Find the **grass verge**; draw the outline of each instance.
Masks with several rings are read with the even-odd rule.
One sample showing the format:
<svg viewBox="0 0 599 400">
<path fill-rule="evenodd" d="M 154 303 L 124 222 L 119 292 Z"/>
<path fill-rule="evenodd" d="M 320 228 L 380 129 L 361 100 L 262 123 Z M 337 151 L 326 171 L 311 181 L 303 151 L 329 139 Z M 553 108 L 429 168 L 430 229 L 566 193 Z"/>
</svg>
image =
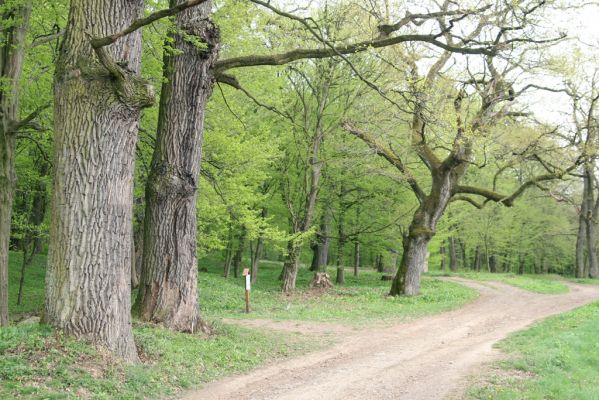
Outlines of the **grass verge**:
<svg viewBox="0 0 599 400">
<path fill-rule="evenodd" d="M 557 399 L 599 400 L 599 340 L 596 335 L 599 330 L 599 302 L 579 308 L 573 311 L 549 318 L 524 331 L 519 332 L 500 342 L 497 347 L 510 355 L 509 360 L 498 363 L 495 367 L 497 372 L 481 383 L 470 389 L 468 394 L 471 399 L 513 400 L 518 399 L 528 400 Z"/>
<path fill-rule="evenodd" d="M 230 326 L 217 327 L 217 334 L 211 337 L 174 333 L 157 327 L 140 325 L 134 328 L 135 338 L 143 358 L 143 363 L 138 365 L 128 365 L 85 343 L 65 336 L 44 325 L 18 325 L 0 330 L 0 399 L 20 398 L 35 399 L 141 399 L 166 397 L 226 375 L 246 371 L 268 362 L 301 353 L 314 348 L 312 342 L 295 334 L 259 332 Z"/>
<path fill-rule="evenodd" d="M 234 278 L 224 279 L 219 272 L 209 267 L 209 273 L 200 273 L 201 306 L 205 314 L 212 318 L 259 318 L 327 321 L 357 325 L 375 322 L 407 320 L 456 308 L 474 299 L 479 295 L 476 291 L 458 284 L 425 277 L 422 282 L 422 294 L 414 297 L 387 297 L 391 282 L 381 280 L 381 274 L 371 271 L 361 271 L 357 277 L 346 271 L 345 284 L 336 286 L 328 291 L 318 291 L 306 289 L 314 274 L 305 268 L 300 268 L 297 280 L 298 289 L 291 295 L 280 294 L 280 282 L 278 278 L 282 266 L 275 263 L 262 263 L 260 268 L 258 282 L 251 290 L 252 314 L 244 314 L 244 282 L 242 278 Z"/>
<path fill-rule="evenodd" d="M 533 275 L 527 274 L 521 275 L 510 273 L 499 273 L 477 272 L 456 272 L 432 271 L 426 274 L 429 276 L 455 276 L 480 281 L 496 281 L 511 285 L 522 289 L 537 293 L 546 294 L 556 294 L 567 293 L 569 289 L 564 283 L 559 281 L 554 275 Z"/>
</svg>

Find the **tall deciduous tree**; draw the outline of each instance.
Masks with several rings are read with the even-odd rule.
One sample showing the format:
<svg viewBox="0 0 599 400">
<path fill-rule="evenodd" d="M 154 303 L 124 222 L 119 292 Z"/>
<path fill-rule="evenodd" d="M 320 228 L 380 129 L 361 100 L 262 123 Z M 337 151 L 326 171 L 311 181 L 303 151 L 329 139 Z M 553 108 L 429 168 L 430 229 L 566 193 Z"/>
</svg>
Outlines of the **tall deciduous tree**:
<svg viewBox="0 0 599 400">
<path fill-rule="evenodd" d="M 200 165 L 205 107 L 212 92 L 214 83 L 213 66 L 218 54 L 219 40 L 218 30 L 210 19 L 211 2 L 200 5 L 177 14 L 175 28 L 166 43 L 169 48 L 165 50 L 163 73 L 164 79 L 161 93 L 158 126 L 151 168 L 146 187 L 146 212 L 144 225 L 143 258 L 139 296 L 137 301 L 140 315 L 143 320 L 161 323 L 174 330 L 192 332 L 202 328 L 197 300 L 196 221 L 196 202 Z M 171 8 L 184 1 L 171 0 Z"/>
<path fill-rule="evenodd" d="M 19 120 L 19 84 L 25 52 L 25 38 L 31 12 L 31 1 L 18 1 L 8 3 L 0 2 L 0 78 L 2 86 L 0 90 L 0 326 L 6 326 L 8 322 L 8 252 L 10 237 L 11 218 L 16 180 L 15 164 L 16 150 L 16 135 L 20 128 L 31 121 L 35 117 L 35 113 L 23 120 Z"/>
<path fill-rule="evenodd" d="M 489 52 L 484 58 L 486 69 L 482 76 L 474 76 L 464 85 L 472 85 L 479 98 L 468 105 L 477 109 L 469 121 L 462 105 L 468 96 L 465 86 L 454 91 L 453 109 L 455 118 L 453 139 L 446 154 L 440 157 L 430 143 L 427 111 L 435 108 L 433 91 L 439 82 L 439 74 L 450 59 L 450 53 L 446 52 L 438 57 L 425 74 L 418 74 L 418 66 L 411 57 L 402 57 L 413 75 L 411 88 L 413 109 L 410 127 L 410 148 L 416 154 L 428 171 L 430 186 L 428 190 L 416 177 L 414 172 L 390 146 L 384 145 L 371 135 L 350 123 L 343 124 L 346 130 L 363 141 L 377 154 L 393 165 L 403 174 L 419 203 L 409 228 L 403 239 L 403 253 L 401 262 L 390 291 L 390 295 L 417 295 L 420 291 L 420 277 L 426 261 L 428 244 L 436 232 L 437 226 L 450 201 L 464 200 L 481 208 L 469 195 L 481 196 L 485 202 L 492 201 L 509 206 L 528 188 L 541 182 L 560 178 L 573 169 L 552 169 L 545 174 L 532 177 L 511 194 L 505 194 L 477 187 L 467 186 L 459 184 L 472 160 L 474 138 L 484 135 L 500 119 L 510 115 L 508 106 L 514 99 L 514 89 L 506 80 L 510 68 L 501 69 L 496 66 L 494 54 L 500 49 L 502 43 L 514 43 L 514 38 L 509 37 L 507 25 L 515 23 L 520 31 L 522 24 L 527 24 L 533 13 L 538 12 L 540 5 L 533 1 L 529 4 L 508 5 L 503 9 L 496 11 L 490 19 L 483 18 L 464 36 L 458 38 L 445 34 L 447 42 L 459 41 L 459 45 L 465 45 L 472 41 L 482 42 L 479 36 L 490 24 L 495 24 L 495 39 L 490 43 Z M 450 25 L 443 16 L 436 20 L 442 28 Z M 536 42 L 531 37 L 516 39 L 520 42 Z M 447 1 L 440 12 L 447 12 Z"/>
<path fill-rule="evenodd" d="M 141 55 L 141 34 L 139 30 L 128 30 L 144 13 L 144 0 L 71 0 L 68 23 L 56 68 L 54 96 L 55 114 L 54 180 L 48 265 L 46 281 L 46 318 L 50 324 L 68 333 L 105 346 L 128 361 L 136 361 L 138 357 L 133 338 L 130 315 L 131 302 L 130 279 L 132 226 L 132 175 L 139 116 L 142 108 L 152 105 L 154 100 L 152 87 L 138 77 Z M 92 39 L 110 36 L 110 40 L 104 40 L 92 45 Z"/>
</svg>

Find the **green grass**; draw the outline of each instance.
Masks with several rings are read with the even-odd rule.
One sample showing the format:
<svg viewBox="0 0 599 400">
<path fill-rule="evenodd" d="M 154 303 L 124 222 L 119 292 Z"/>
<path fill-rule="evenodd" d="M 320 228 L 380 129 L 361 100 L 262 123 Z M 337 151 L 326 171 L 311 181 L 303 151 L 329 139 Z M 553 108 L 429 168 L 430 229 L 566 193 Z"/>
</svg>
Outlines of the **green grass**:
<svg viewBox="0 0 599 400">
<path fill-rule="evenodd" d="M 481 281 L 496 281 L 504 283 L 536 293 L 547 294 L 556 294 L 567 293 L 569 289 L 560 279 L 554 275 L 537 275 L 527 274 L 521 275 L 510 273 L 499 273 L 477 272 L 466 271 L 464 272 L 456 272 L 432 271 L 426 274 L 429 276 L 454 276 Z"/>
<path fill-rule="evenodd" d="M 300 268 L 297 280 L 298 291 L 291 295 L 280 294 L 280 283 L 278 279 L 281 269 L 279 263 L 261 263 L 257 284 L 252 288 L 251 295 L 252 311 L 249 315 L 244 313 L 244 278 L 223 278 L 219 268 L 209 268 L 209 273 L 200 273 L 201 306 L 205 315 L 211 318 L 257 318 L 329 321 L 352 324 L 371 323 L 377 321 L 405 320 L 456 308 L 472 300 L 478 296 L 477 292 L 461 285 L 425 277 L 422 282 L 422 294 L 415 297 L 386 297 L 390 287 L 390 281 L 381 281 L 381 274 L 371 271 L 360 271 L 358 278 L 346 270 L 346 283 L 324 292 L 306 289 L 313 275 L 308 269 Z M 334 280 L 334 273 L 332 268 L 329 272 Z"/>
<path fill-rule="evenodd" d="M 497 367 L 499 372 L 485 383 L 470 389 L 469 397 L 475 399 L 514 400 L 559 399 L 594 400 L 599 399 L 599 325 L 599 303 L 594 303 L 564 314 L 552 317 L 524 331 L 519 332 L 500 342 L 498 346 L 501 350 L 511 355 L 510 360 L 499 363 Z"/>
<path fill-rule="evenodd" d="M 22 305 L 18 306 L 17 301 L 19 283 L 22 261 L 22 252 L 9 252 L 9 314 L 13 317 L 17 317 L 23 314 L 38 314 L 43 310 L 44 304 L 44 297 L 46 256 L 42 255 L 37 255 L 33 257 L 32 264 L 26 267 L 24 284 Z"/>
<path fill-rule="evenodd" d="M 0 329 L 0 399 L 20 398 L 35 399 L 74 399 L 83 398 L 106 399 L 139 399 L 168 397 L 182 390 L 191 388 L 225 375 L 246 371 L 269 361 L 303 352 L 314 347 L 311 341 L 293 334 L 260 332 L 229 326 L 217 327 L 217 334 L 208 338 L 195 335 L 175 333 L 152 326 L 137 325 L 134 330 L 136 342 L 143 353 L 144 363 L 137 365 L 127 365 L 86 343 L 64 336 L 45 325 L 23 325 Z"/>
<path fill-rule="evenodd" d="M 219 262 L 202 260 L 201 265 L 208 265 L 209 273 L 200 273 L 201 306 L 204 317 L 215 322 L 216 333 L 209 337 L 177 333 L 134 321 L 134 335 L 142 355 L 142 365 L 127 365 L 89 344 L 67 337 L 45 325 L 14 325 L 0 330 L 0 398 L 59 399 L 91 398 L 98 399 L 128 399 L 159 398 L 172 395 L 226 375 L 246 371 L 269 362 L 316 349 L 327 344 L 330 339 L 287 333 L 251 330 L 219 322 L 221 318 L 261 318 L 330 321 L 352 324 L 413 318 L 455 308 L 477 297 L 477 292 L 457 284 L 425 277 L 422 284 L 422 295 L 411 298 L 392 298 L 385 296 L 391 283 L 380 280 L 380 274 L 370 271 L 361 271 L 358 278 L 346 273 L 346 284 L 325 292 L 306 289 L 312 276 L 311 272 L 300 268 L 297 292 L 289 296 L 280 294 L 278 276 L 282 266 L 278 263 L 262 263 L 258 282 L 252 290 L 253 313 L 243 314 L 244 301 L 243 278 L 223 279 Z M 11 252 L 9 269 L 10 287 L 9 292 L 11 318 L 16 321 L 29 314 L 37 314 L 43 309 L 45 256 L 38 256 L 26 271 L 24 305 L 15 306 L 21 262 L 20 254 Z"/>
</svg>

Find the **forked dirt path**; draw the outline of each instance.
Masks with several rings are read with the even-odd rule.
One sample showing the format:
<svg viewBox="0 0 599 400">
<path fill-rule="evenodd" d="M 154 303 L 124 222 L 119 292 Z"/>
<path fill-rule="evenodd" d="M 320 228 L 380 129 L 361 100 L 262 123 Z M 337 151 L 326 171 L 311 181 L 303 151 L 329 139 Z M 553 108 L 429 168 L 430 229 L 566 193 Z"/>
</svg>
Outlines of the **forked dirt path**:
<svg viewBox="0 0 599 400">
<path fill-rule="evenodd" d="M 341 328 L 337 331 L 335 325 L 327 325 L 331 331 L 342 337 L 336 345 L 328 349 L 275 364 L 244 375 L 226 378 L 206 386 L 201 390 L 185 394 L 184 400 L 231 400 L 250 399 L 309 400 L 426 399 L 461 398 L 467 377 L 483 364 L 496 359 L 500 353 L 492 348 L 497 341 L 539 319 L 575 308 L 599 299 L 599 287 L 569 284 L 570 293 L 558 295 L 536 294 L 495 282 L 480 283 L 452 277 L 452 280 L 480 291 L 480 297 L 475 301 L 457 310 L 388 327 L 359 330 Z M 257 322 L 253 325 L 289 330 L 309 331 L 309 323 L 273 323 Z M 313 324 L 314 329 L 322 333 L 323 324 Z"/>
</svg>

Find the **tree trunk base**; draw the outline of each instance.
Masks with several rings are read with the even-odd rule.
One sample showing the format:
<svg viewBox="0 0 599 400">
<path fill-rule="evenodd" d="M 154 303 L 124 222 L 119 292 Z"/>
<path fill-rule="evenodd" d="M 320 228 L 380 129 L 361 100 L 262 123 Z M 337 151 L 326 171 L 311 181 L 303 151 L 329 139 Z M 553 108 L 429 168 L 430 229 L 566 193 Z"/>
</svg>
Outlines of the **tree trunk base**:
<svg viewBox="0 0 599 400">
<path fill-rule="evenodd" d="M 309 286 L 310 288 L 315 289 L 326 289 L 331 288 L 334 286 L 332 281 L 329 275 L 325 272 L 316 272 Z"/>
</svg>

